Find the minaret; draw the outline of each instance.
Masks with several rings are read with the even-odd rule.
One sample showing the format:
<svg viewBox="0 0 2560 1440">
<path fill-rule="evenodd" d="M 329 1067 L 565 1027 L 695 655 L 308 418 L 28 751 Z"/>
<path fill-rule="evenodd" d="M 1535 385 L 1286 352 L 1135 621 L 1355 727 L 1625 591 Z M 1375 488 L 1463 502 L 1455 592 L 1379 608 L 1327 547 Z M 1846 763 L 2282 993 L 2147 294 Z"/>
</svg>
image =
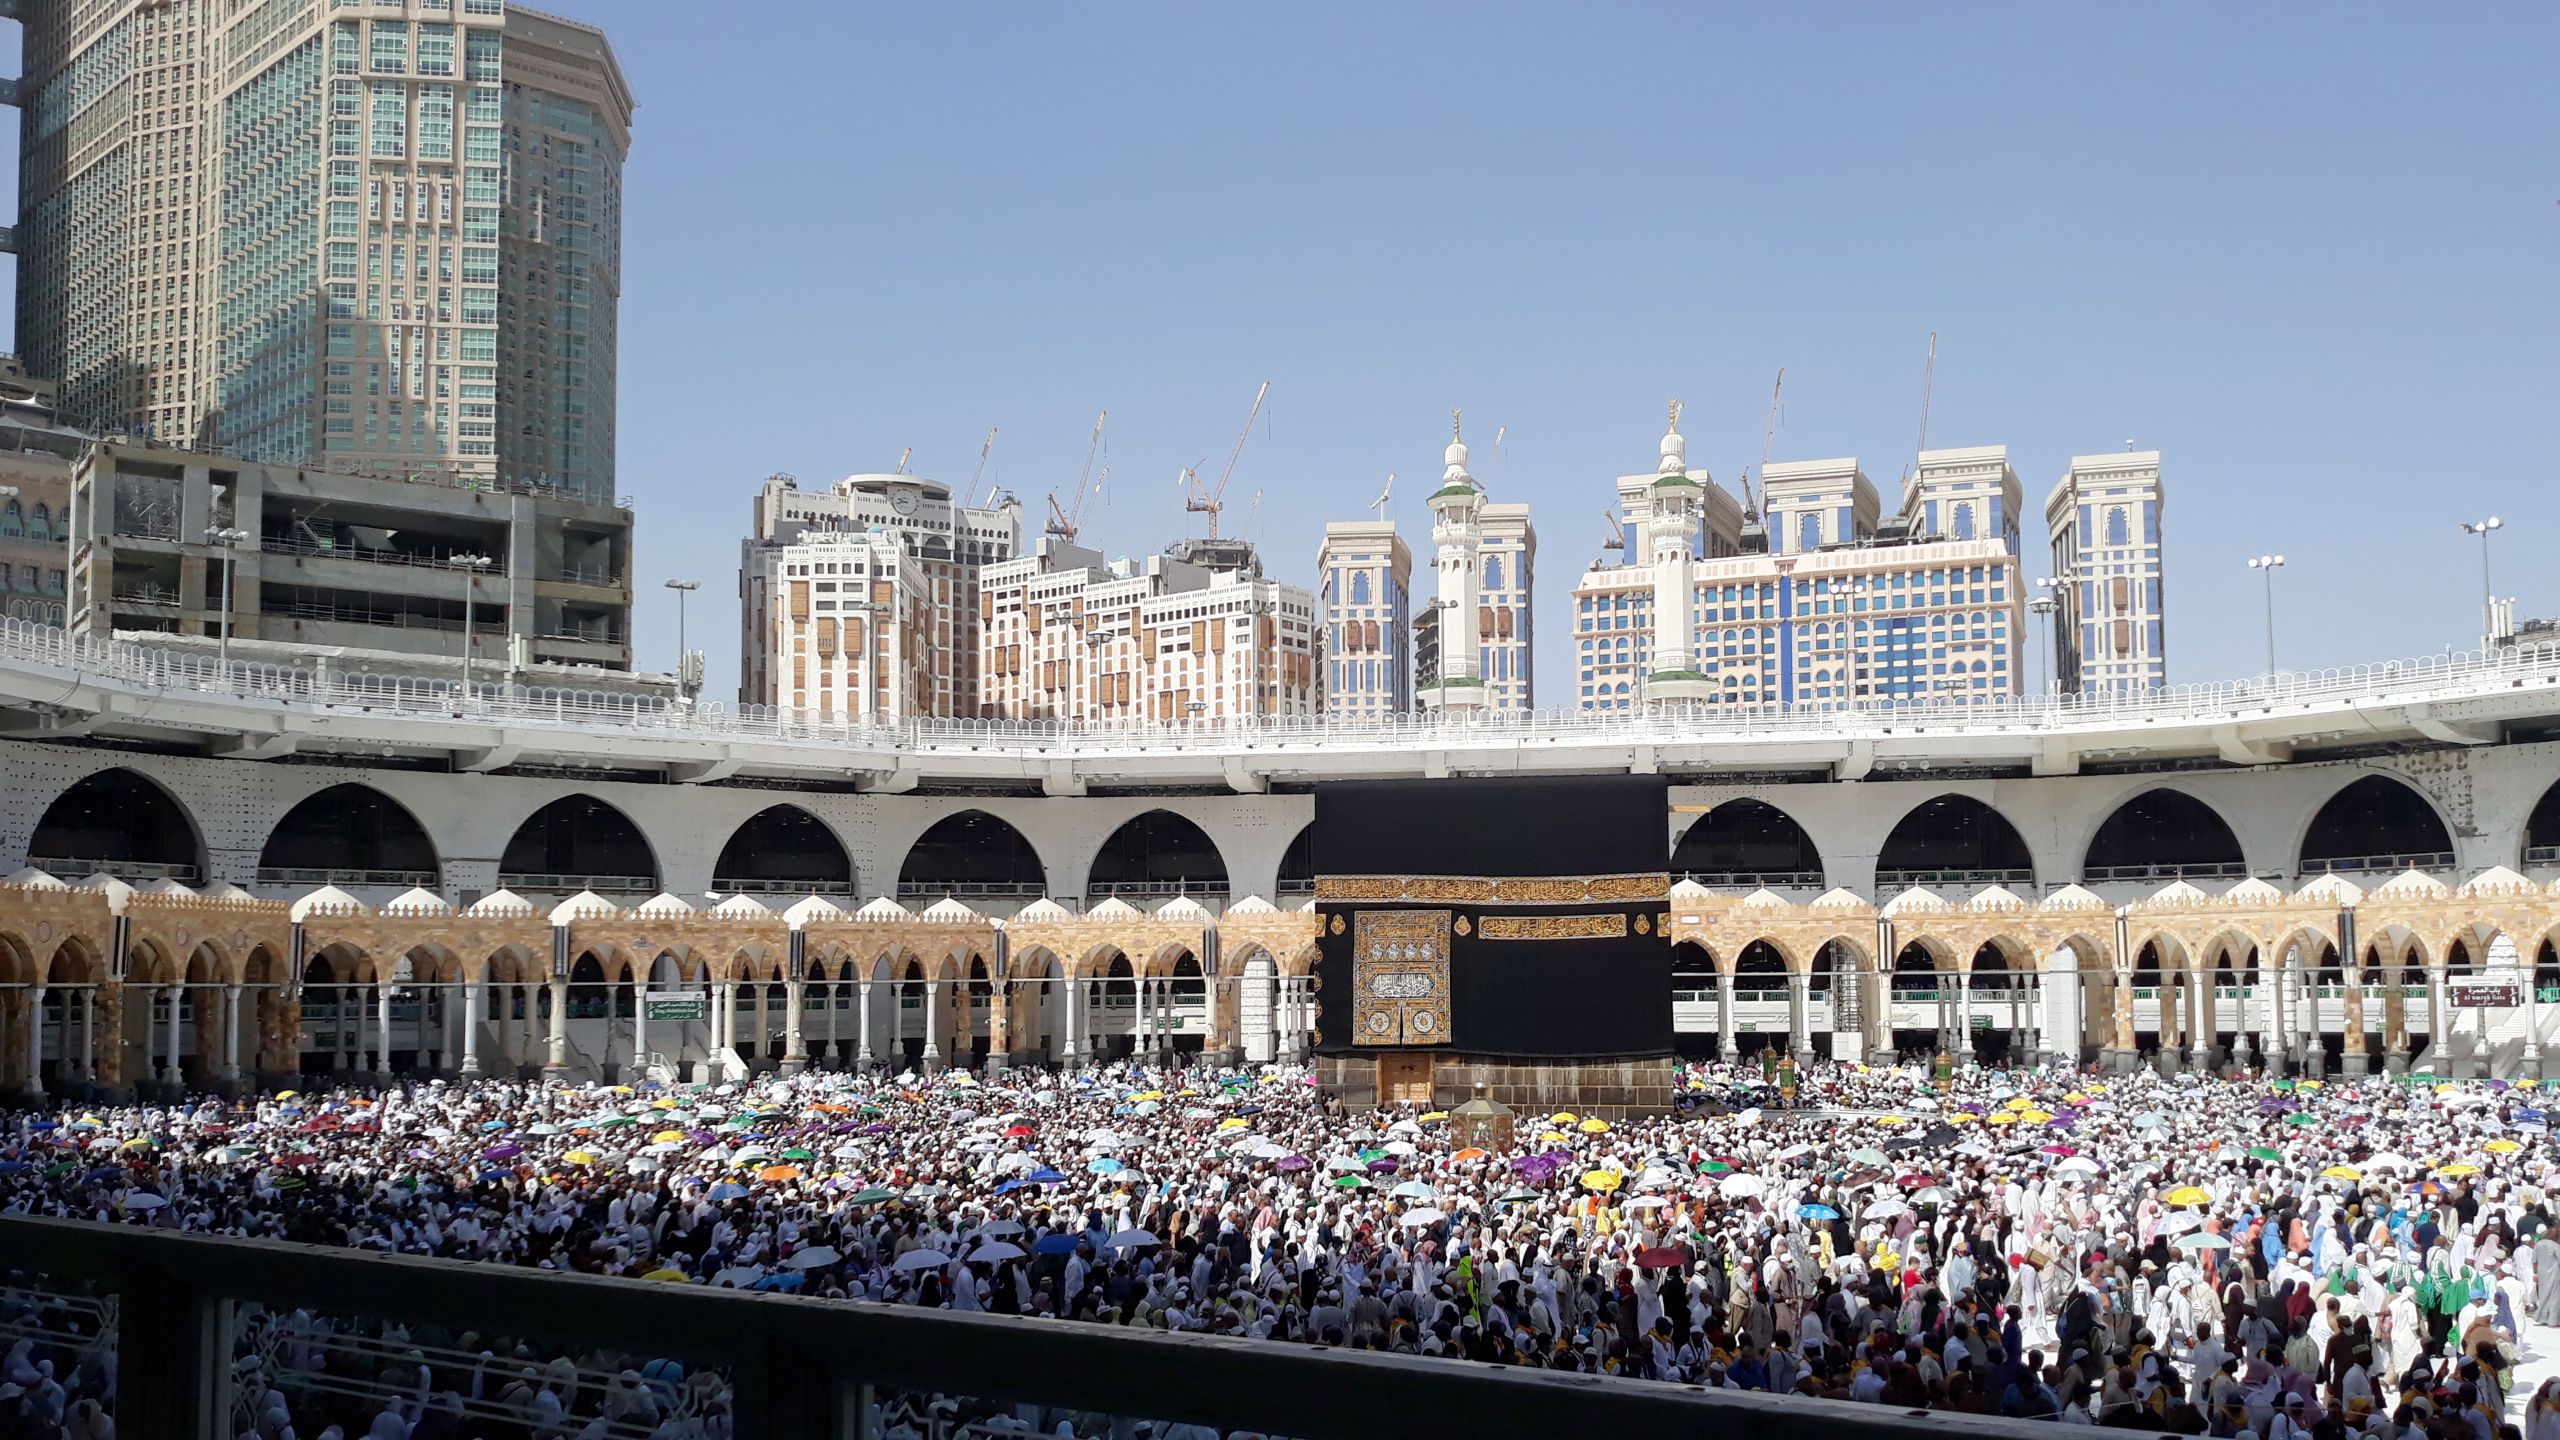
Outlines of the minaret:
<svg viewBox="0 0 2560 1440">
<path fill-rule="evenodd" d="M 1462 439 L 1460 411 L 1452 410 L 1452 440 L 1444 453 L 1445 467 L 1442 485 L 1427 500 L 1435 516 L 1434 530 L 1440 660 L 1439 683 L 1420 693 L 1423 704 L 1432 709 L 1478 709 L 1487 699 L 1479 671 L 1478 584 L 1481 531 L 1479 518 L 1486 497 L 1467 469 L 1468 451 Z"/>
<path fill-rule="evenodd" d="M 1692 570 L 1704 491 L 1687 473 L 1684 439 L 1677 430 L 1681 405 L 1674 399 L 1661 443 L 1657 478 L 1651 486 L 1649 512 L 1644 530 L 1649 546 L 1647 558 L 1653 569 L 1653 663 L 1644 689 L 1647 704 L 1683 704 L 1705 701 L 1711 685 L 1692 663 L 1693 629 L 1691 619 Z"/>
</svg>

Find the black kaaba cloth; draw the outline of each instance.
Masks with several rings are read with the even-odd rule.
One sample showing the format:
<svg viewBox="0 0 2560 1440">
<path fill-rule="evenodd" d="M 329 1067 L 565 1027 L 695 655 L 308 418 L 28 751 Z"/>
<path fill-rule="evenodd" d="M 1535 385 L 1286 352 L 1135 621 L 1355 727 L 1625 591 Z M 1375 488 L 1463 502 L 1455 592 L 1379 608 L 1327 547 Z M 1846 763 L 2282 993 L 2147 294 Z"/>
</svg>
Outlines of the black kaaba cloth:
<svg viewBox="0 0 2560 1440">
<path fill-rule="evenodd" d="M 1451 1052 L 1522 1060 L 1596 1060 L 1669 1054 L 1673 1046 L 1670 946 L 1662 928 L 1667 918 L 1668 814 L 1667 781 L 1646 775 L 1341 782 L 1317 785 L 1313 851 L 1322 921 L 1318 975 L 1318 1048 L 1328 1053 L 1376 1053 L 1360 1047 L 1369 1019 L 1355 950 L 1364 911 L 1449 911 L 1446 1012 L 1435 1041 Z M 1367 1032 L 1366 1045 L 1390 1044 Z"/>
</svg>

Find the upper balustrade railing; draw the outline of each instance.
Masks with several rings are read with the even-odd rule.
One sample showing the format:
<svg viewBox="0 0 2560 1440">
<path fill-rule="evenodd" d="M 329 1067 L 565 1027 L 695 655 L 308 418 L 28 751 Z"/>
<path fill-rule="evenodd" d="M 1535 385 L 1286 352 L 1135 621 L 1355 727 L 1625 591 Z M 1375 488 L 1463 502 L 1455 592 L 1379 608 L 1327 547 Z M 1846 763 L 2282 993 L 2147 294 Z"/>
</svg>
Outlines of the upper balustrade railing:
<svg viewBox="0 0 2560 1440">
<path fill-rule="evenodd" d="M 372 674 L 316 664 L 286 666 L 169 650 L 131 641 L 74 636 L 53 626 L 0 619 L 0 667 L 15 662 L 76 672 L 88 681 L 164 695 L 177 691 L 283 708 L 398 715 L 422 720 L 632 732 L 703 741 L 744 741 L 931 753 L 996 753 L 1018 748 L 1045 758 L 1105 752 L 1226 752 L 1340 748 L 1505 747 L 1841 739 L 1928 734 L 2035 735 L 2216 723 L 2287 713 L 2474 699 L 2528 685 L 2560 689 L 2560 644 L 2433 656 L 2123 694 L 2010 696 L 1789 706 L 1698 706 L 1630 712 L 1463 712 L 1380 717 L 1325 716 L 1205 718 L 1175 722 L 922 719 L 883 724 L 779 708 L 603 691 L 529 687 L 476 675 L 466 694 L 457 666 L 453 678 Z"/>
</svg>

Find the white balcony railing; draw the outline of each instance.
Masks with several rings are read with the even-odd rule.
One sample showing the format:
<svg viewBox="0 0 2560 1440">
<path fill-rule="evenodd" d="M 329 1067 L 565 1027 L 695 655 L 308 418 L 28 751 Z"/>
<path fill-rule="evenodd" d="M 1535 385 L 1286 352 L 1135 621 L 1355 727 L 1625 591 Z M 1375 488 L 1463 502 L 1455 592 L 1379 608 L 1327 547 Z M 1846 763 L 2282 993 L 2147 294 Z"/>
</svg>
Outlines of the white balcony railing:
<svg viewBox="0 0 2560 1440">
<path fill-rule="evenodd" d="M 346 673 L 174 652 L 131 641 L 72 636 L 58 628 L 12 618 L 0 622 L 0 666 L 16 663 L 75 672 L 93 683 L 159 694 L 186 692 L 320 713 L 335 710 L 590 731 L 628 731 L 686 739 L 863 747 L 923 754 L 1019 754 L 1044 760 L 1091 753 L 1272 751 L 1327 748 L 1542 747 L 1963 735 L 2020 737 L 2216 723 L 2306 711 L 2479 698 L 2528 685 L 2560 691 L 2560 645 L 2435 656 L 2121 695 L 2006 696 L 1825 707 L 1723 707 L 1643 712 L 1471 712 L 1449 715 L 1243 717 L 1182 722 L 923 720 L 881 724 L 802 711 L 704 701 L 688 707 L 656 695 L 476 684 L 466 696 L 455 679 Z"/>
</svg>

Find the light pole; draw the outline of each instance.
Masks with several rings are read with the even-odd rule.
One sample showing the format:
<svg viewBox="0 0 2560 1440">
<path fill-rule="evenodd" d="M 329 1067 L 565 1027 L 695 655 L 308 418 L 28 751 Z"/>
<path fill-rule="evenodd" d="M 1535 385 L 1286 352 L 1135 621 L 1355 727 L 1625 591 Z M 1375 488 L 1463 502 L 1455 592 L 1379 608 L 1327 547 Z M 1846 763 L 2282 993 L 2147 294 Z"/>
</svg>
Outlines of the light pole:
<svg viewBox="0 0 2560 1440">
<path fill-rule="evenodd" d="M 664 582 L 665 587 L 677 593 L 679 614 L 679 651 L 677 671 L 680 692 L 688 699 L 692 698 L 692 686 L 688 684 L 689 666 L 689 653 L 686 647 L 686 601 L 689 594 L 700 589 L 700 582 L 692 580 L 671 579 Z"/>
<path fill-rule="evenodd" d="M 2053 632 L 2053 617 L 2061 604 L 2051 592 L 2038 595 L 2028 602 L 2028 610 L 2045 622 L 2048 656 L 2048 694 L 2059 694 L 2059 655 Z"/>
<path fill-rule="evenodd" d="M 461 700 L 464 707 L 468 705 L 471 682 L 472 654 L 477 582 L 480 575 L 494 563 L 492 557 L 475 553 L 452 556 L 452 563 L 464 569 L 466 576 L 466 589 L 464 643 L 462 650 L 462 683 Z"/>
<path fill-rule="evenodd" d="M 2483 654 L 2495 647 L 2495 628 L 2494 602 L 2491 593 L 2490 558 L 2489 540 L 2491 533 L 2501 528 L 2503 523 L 2499 517 L 2493 515 L 2480 522 L 2465 522 L 2460 525 L 2463 533 L 2476 535 L 2480 538 L 2483 597 Z"/>
<path fill-rule="evenodd" d="M 227 668 L 237 547 L 251 538 L 246 530 L 216 526 L 206 531 L 207 542 L 221 550 L 223 573 L 221 590 L 219 660 Z"/>
<path fill-rule="evenodd" d="M 2265 620 L 2267 659 L 2267 674 L 2271 681 L 2276 672 L 2275 632 L 2272 593 L 2272 578 L 2275 570 L 2283 567 L 2287 562 L 2282 554 L 2261 555 L 2250 558 L 2247 562 L 2249 567 L 2262 573 L 2265 595 Z"/>
</svg>

